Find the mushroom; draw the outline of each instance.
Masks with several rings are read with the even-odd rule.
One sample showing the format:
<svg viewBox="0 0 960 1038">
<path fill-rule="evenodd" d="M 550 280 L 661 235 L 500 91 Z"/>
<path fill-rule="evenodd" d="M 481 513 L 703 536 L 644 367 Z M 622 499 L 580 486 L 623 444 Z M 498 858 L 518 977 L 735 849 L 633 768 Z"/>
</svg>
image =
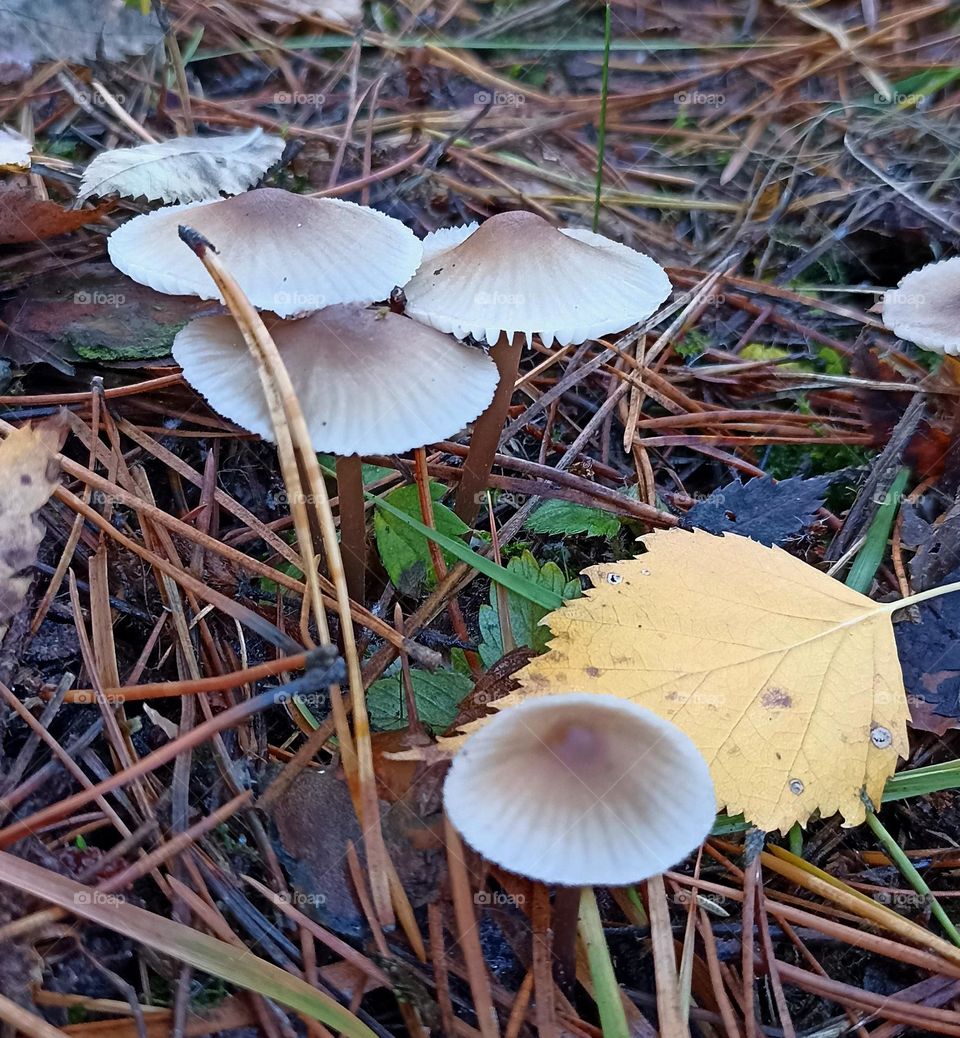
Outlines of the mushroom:
<svg viewBox="0 0 960 1038">
<path fill-rule="evenodd" d="M 885 325 L 901 338 L 914 342 L 923 349 L 950 355 L 960 355 L 960 256 L 947 260 L 931 263 L 906 275 L 894 290 L 885 293 L 882 304 L 882 318 Z"/>
<path fill-rule="evenodd" d="M 458 492 L 456 510 L 463 520 L 471 523 L 477 514 L 480 491 L 485 490 L 516 381 L 522 342 L 537 334 L 545 344 L 567 345 L 626 328 L 649 316 L 670 295 L 671 285 L 664 270 L 654 260 L 618 242 L 584 229 L 557 229 L 535 213 L 516 211 L 497 214 L 482 223 L 435 231 L 424 239 L 424 262 L 405 288 L 407 313 L 422 322 L 462 338 L 468 335 L 488 340 L 501 378 L 496 397 L 476 424 Z"/>
<path fill-rule="evenodd" d="M 361 601 L 365 574 L 365 516 L 361 464 L 361 455 L 402 452 L 455 434 L 488 405 L 498 380 L 495 366 L 488 357 L 431 328 L 389 311 L 340 304 L 295 321 L 264 317 L 297 392 L 314 449 L 336 454 L 342 544 L 351 595 Z M 234 320 L 226 315 L 196 318 L 176 335 L 172 352 L 187 381 L 220 413 L 267 440 L 273 439 L 270 417 L 258 374 Z"/>
<path fill-rule="evenodd" d="M 471 846 L 486 858 L 508 870 L 544 882 L 574 886 L 631 884 L 666 870 L 699 846 L 715 822 L 716 805 L 708 765 L 690 739 L 670 722 L 635 704 L 611 695 L 575 692 L 532 697 L 498 712 L 465 741 L 452 763 L 444 784 L 444 805 L 448 818 Z"/>
<path fill-rule="evenodd" d="M 286 317 L 341 303 L 367 303 L 387 298 L 393 289 L 409 278 L 420 262 L 422 247 L 415 235 L 399 221 L 376 210 L 338 199 L 308 197 L 277 189 L 262 188 L 221 200 L 166 206 L 128 221 L 109 236 L 108 251 L 113 264 L 133 279 L 160 292 L 221 299 L 219 291 L 199 260 L 184 258 L 177 227 L 186 221 L 206 239 L 216 242 L 226 264 L 253 305 Z"/>
</svg>

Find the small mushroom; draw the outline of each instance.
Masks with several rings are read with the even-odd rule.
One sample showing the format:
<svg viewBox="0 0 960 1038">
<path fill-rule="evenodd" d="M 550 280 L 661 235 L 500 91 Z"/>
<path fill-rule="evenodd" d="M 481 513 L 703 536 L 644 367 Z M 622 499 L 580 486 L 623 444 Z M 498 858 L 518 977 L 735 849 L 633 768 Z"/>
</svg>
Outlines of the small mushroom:
<svg viewBox="0 0 960 1038">
<path fill-rule="evenodd" d="M 885 293 L 882 304 L 882 318 L 885 325 L 901 338 L 914 342 L 923 349 L 950 355 L 960 355 L 960 256 L 929 264 L 906 275 L 894 289 Z"/>
<path fill-rule="evenodd" d="M 581 229 L 557 229 L 535 213 L 516 211 L 495 215 L 479 226 L 475 224 L 434 232 L 424 240 L 424 262 L 405 288 L 408 315 L 458 337 L 484 337 L 491 346 L 502 380 L 491 406 L 477 421 L 457 496 L 457 513 L 468 523 L 476 517 L 478 495 L 486 486 L 515 383 L 523 340 L 538 335 L 545 344 L 566 345 L 627 328 L 651 315 L 669 295 L 672 287 L 664 270 L 653 259 L 609 238 Z"/>
<path fill-rule="evenodd" d="M 114 265 L 135 280 L 160 292 L 220 300 L 220 293 L 199 260 L 183 255 L 177 227 L 185 222 L 215 244 L 252 305 L 287 317 L 342 303 L 367 303 L 387 298 L 394 287 L 407 281 L 420 262 L 423 247 L 414 234 L 397 220 L 378 211 L 339 199 L 306 197 L 274 188 L 262 188 L 217 201 L 166 206 L 128 221 L 109 236 L 108 251 Z"/>
<path fill-rule="evenodd" d="M 506 869 L 540 881 L 573 886 L 631 884 L 666 870 L 699 846 L 714 824 L 716 804 L 708 766 L 690 739 L 671 723 L 628 701 L 606 694 L 566 693 L 525 699 L 521 704 L 501 710 L 467 740 L 453 760 L 444 785 L 444 807 L 451 822 L 478 853 Z"/>
<path fill-rule="evenodd" d="M 336 454 L 344 555 L 353 597 L 361 598 L 365 567 L 365 517 L 360 457 L 365 454 L 399 453 L 455 434 L 482 411 L 492 397 L 498 379 L 494 363 L 481 352 L 467 347 L 436 330 L 389 311 L 340 304 L 295 321 L 263 316 L 296 388 L 314 449 Z M 193 319 L 175 338 L 172 353 L 189 383 L 221 414 L 267 440 L 274 439 L 269 412 L 256 367 L 232 318 L 225 315 Z"/>
</svg>

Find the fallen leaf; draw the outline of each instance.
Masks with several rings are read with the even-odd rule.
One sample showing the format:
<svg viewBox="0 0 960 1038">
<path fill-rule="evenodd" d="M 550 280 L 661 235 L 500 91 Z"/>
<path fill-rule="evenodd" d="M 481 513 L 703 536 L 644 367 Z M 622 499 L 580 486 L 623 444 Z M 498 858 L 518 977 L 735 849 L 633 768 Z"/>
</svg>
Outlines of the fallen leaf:
<svg viewBox="0 0 960 1038">
<path fill-rule="evenodd" d="M 5 633 L 8 622 L 22 607 L 32 578 L 23 572 L 34 565 L 46 529 L 36 514 L 52 495 L 59 483 L 59 465 L 55 459 L 65 435 L 65 425 L 58 416 L 35 426 L 25 425 L 9 433 L 0 445 L 0 481 L 6 492 L 0 496 L 0 637 Z"/>
<path fill-rule="evenodd" d="M 119 195 L 123 197 L 182 203 L 215 199 L 244 192 L 280 159 L 285 146 L 281 138 L 264 134 L 261 128 L 255 127 L 249 133 L 216 137 L 186 137 L 103 152 L 88 165 L 82 178 L 78 200 L 82 201 L 89 196 Z"/>
<path fill-rule="evenodd" d="M 87 224 L 97 222 L 113 204 L 109 203 L 93 209 L 69 210 L 52 200 L 36 198 L 26 180 L 18 179 L 0 183 L 0 245 L 18 244 L 47 239 L 71 232 Z"/>
<path fill-rule="evenodd" d="M 899 757 L 907 755 L 907 705 L 888 606 L 874 602 L 783 551 L 731 533 L 719 538 L 701 531 L 672 530 L 642 538 L 647 553 L 635 559 L 588 569 L 594 588 L 546 618 L 553 635 L 549 651 L 518 674 L 523 690 L 493 703 L 500 710 L 528 695 L 581 691 L 621 695 L 674 722 L 692 738 L 710 765 L 719 804 L 766 831 L 785 831 L 819 811 L 824 818 L 839 810 L 848 826 L 865 820 L 861 791 L 877 804 Z"/>
<path fill-rule="evenodd" d="M 688 529 L 698 528 L 714 534 L 735 532 L 766 545 L 781 544 L 798 535 L 813 523 L 830 485 L 837 477 L 834 473 L 808 479 L 793 477 L 778 482 L 769 477 L 757 477 L 745 483 L 737 481 L 721 488 L 693 506 L 682 519 L 681 525 Z"/>
<path fill-rule="evenodd" d="M 0 170 L 7 171 L 22 171 L 30 168 L 31 162 L 30 154 L 32 146 L 28 140 L 16 132 L 0 126 Z"/>
<path fill-rule="evenodd" d="M 902 541 L 904 545 L 915 549 L 915 553 L 909 565 L 911 585 L 916 591 L 926 590 L 946 582 L 947 575 L 952 572 L 960 561 L 960 505 L 954 503 L 932 522 L 924 518 L 919 503 L 907 501 L 902 504 L 903 521 L 902 532 Z"/>
<path fill-rule="evenodd" d="M 332 23 L 348 26 L 360 23 L 362 16 L 362 0 L 286 0 L 284 10 L 272 9 L 269 13 L 270 19 L 278 23 L 290 23 L 306 18 L 315 18 Z"/>
<path fill-rule="evenodd" d="M 19 292 L 0 309 L 0 357 L 8 357 L 20 364 L 43 362 L 69 373 L 71 362 L 79 359 L 105 361 L 141 361 L 168 355 L 176 333 L 194 316 L 217 313 L 218 303 L 194 298 L 164 295 L 126 278 L 109 263 L 91 262 L 72 267 L 69 279 L 58 269 L 26 278 Z"/>
<path fill-rule="evenodd" d="M 142 54 L 162 40 L 163 34 L 155 14 L 143 15 L 135 7 L 118 0 L 0 0 L 0 64 L 28 70 L 35 62 L 51 59 L 72 63 L 83 63 L 95 60 L 117 61 L 129 55 Z"/>
<path fill-rule="evenodd" d="M 943 735 L 948 730 L 960 727 L 960 595 L 947 595 L 918 604 L 915 608 L 920 623 L 914 623 L 905 618 L 898 621 L 894 626 L 911 716 L 911 727 Z M 960 582 L 960 568 L 946 573 L 944 583 Z"/>
<path fill-rule="evenodd" d="M 295 906 L 339 934 L 357 937 L 368 932 L 368 924 L 360 908 L 346 861 L 347 841 L 352 842 L 364 862 L 362 833 L 346 782 L 334 766 L 306 769 L 299 773 L 283 796 L 270 804 L 269 814 L 279 840 L 278 851 L 289 874 Z M 422 819 L 440 808 L 439 778 L 417 782 L 397 803 L 380 802 L 382 825 L 392 861 L 415 908 L 436 896 L 439 862 L 434 852 L 415 846 L 410 838 L 424 826 Z"/>
</svg>

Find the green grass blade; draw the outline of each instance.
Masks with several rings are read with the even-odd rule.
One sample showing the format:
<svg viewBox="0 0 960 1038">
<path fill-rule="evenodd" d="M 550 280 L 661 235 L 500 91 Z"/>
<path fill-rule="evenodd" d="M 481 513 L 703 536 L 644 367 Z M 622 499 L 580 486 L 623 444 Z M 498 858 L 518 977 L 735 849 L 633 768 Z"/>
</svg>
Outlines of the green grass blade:
<svg viewBox="0 0 960 1038">
<path fill-rule="evenodd" d="M 544 587 L 526 579 L 514 571 L 508 570 L 470 548 L 460 541 L 431 528 L 383 499 L 369 493 L 365 495 L 379 508 L 387 512 L 425 537 L 433 541 L 449 553 L 499 584 L 528 600 L 534 602 L 551 611 L 559 608 L 563 603 L 563 598 Z"/>
<path fill-rule="evenodd" d="M 866 539 L 853 564 L 846 580 L 846 585 L 863 594 L 867 592 L 882 562 L 891 530 L 909 474 L 909 469 L 903 467 L 899 472 L 888 492 L 869 529 Z"/>
<path fill-rule="evenodd" d="M 602 71 L 601 96 L 597 146 L 597 164 L 592 229 L 596 233 L 598 229 L 601 199 L 605 150 L 607 108 L 609 89 L 609 72 L 612 26 L 611 5 L 609 1 L 605 4 L 604 43 Z"/>
<path fill-rule="evenodd" d="M 593 889 L 588 887 L 581 891 L 579 918 L 579 931 L 585 947 L 594 991 L 594 997 L 600 1017 L 603 1038 L 630 1038 L 630 1032 L 623 1007 L 621 991 L 613 967 Z"/>
<path fill-rule="evenodd" d="M 869 803 L 865 820 L 887 853 L 916 893 L 928 900 L 931 912 L 953 943 L 960 946 L 960 934 L 921 875 L 896 841 L 880 821 Z"/>
</svg>

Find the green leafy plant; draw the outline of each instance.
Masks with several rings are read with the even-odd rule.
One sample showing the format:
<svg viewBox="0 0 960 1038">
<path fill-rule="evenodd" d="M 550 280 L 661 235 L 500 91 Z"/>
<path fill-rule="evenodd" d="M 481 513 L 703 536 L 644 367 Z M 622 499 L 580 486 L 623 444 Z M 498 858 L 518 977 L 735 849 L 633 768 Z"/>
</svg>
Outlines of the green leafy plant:
<svg viewBox="0 0 960 1038">
<path fill-rule="evenodd" d="M 619 517 L 609 512 L 563 500 L 557 499 L 544 502 L 534 511 L 525 524 L 526 529 L 535 533 L 569 535 L 581 534 L 609 539 L 615 537 L 620 529 L 621 521 Z"/>
<path fill-rule="evenodd" d="M 454 721 L 460 702 L 473 690 L 474 682 L 469 675 L 449 670 L 428 671 L 411 670 L 411 680 L 419 719 L 435 732 L 443 731 Z M 368 691 L 367 702 L 372 728 L 385 731 L 404 728 L 408 721 L 401 673 L 373 682 Z"/>
<path fill-rule="evenodd" d="M 548 610 L 538 603 L 508 591 L 507 596 L 510 630 L 516 644 L 530 647 L 539 652 L 544 650 L 551 635 L 548 628 L 539 625 Z M 547 562 L 542 567 L 528 550 L 520 556 L 509 561 L 507 571 L 547 590 L 561 601 L 579 597 L 582 592 L 579 579 L 567 580 L 561 569 L 554 562 Z M 496 588 L 491 586 L 489 605 L 482 606 L 479 612 L 479 625 L 482 639 L 478 649 L 485 667 L 491 666 L 504 655 L 504 651 Z"/>
<path fill-rule="evenodd" d="M 374 515 L 374 528 L 378 552 L 391 581 L 399 588 L 409 584 L 411 577 L 431 588 L 436 581 L 431 563 L 427 537 L 392 512 L 381 510 Z M 430 492 L 433 503 L 434 521 L 437 531 L 450 537 L 457 538 L 468 532 L 470 528 L 439 500 L 446 490 L 441 484 L 430 483 Z M 424 518 L 421 512 L 417 486 L 409 485 L 394 489 L 384 499 L 395 508 L 421 522 Z M 454 560 L 448 550 L 445 555 L 448 564 Z"/>
</svg>

